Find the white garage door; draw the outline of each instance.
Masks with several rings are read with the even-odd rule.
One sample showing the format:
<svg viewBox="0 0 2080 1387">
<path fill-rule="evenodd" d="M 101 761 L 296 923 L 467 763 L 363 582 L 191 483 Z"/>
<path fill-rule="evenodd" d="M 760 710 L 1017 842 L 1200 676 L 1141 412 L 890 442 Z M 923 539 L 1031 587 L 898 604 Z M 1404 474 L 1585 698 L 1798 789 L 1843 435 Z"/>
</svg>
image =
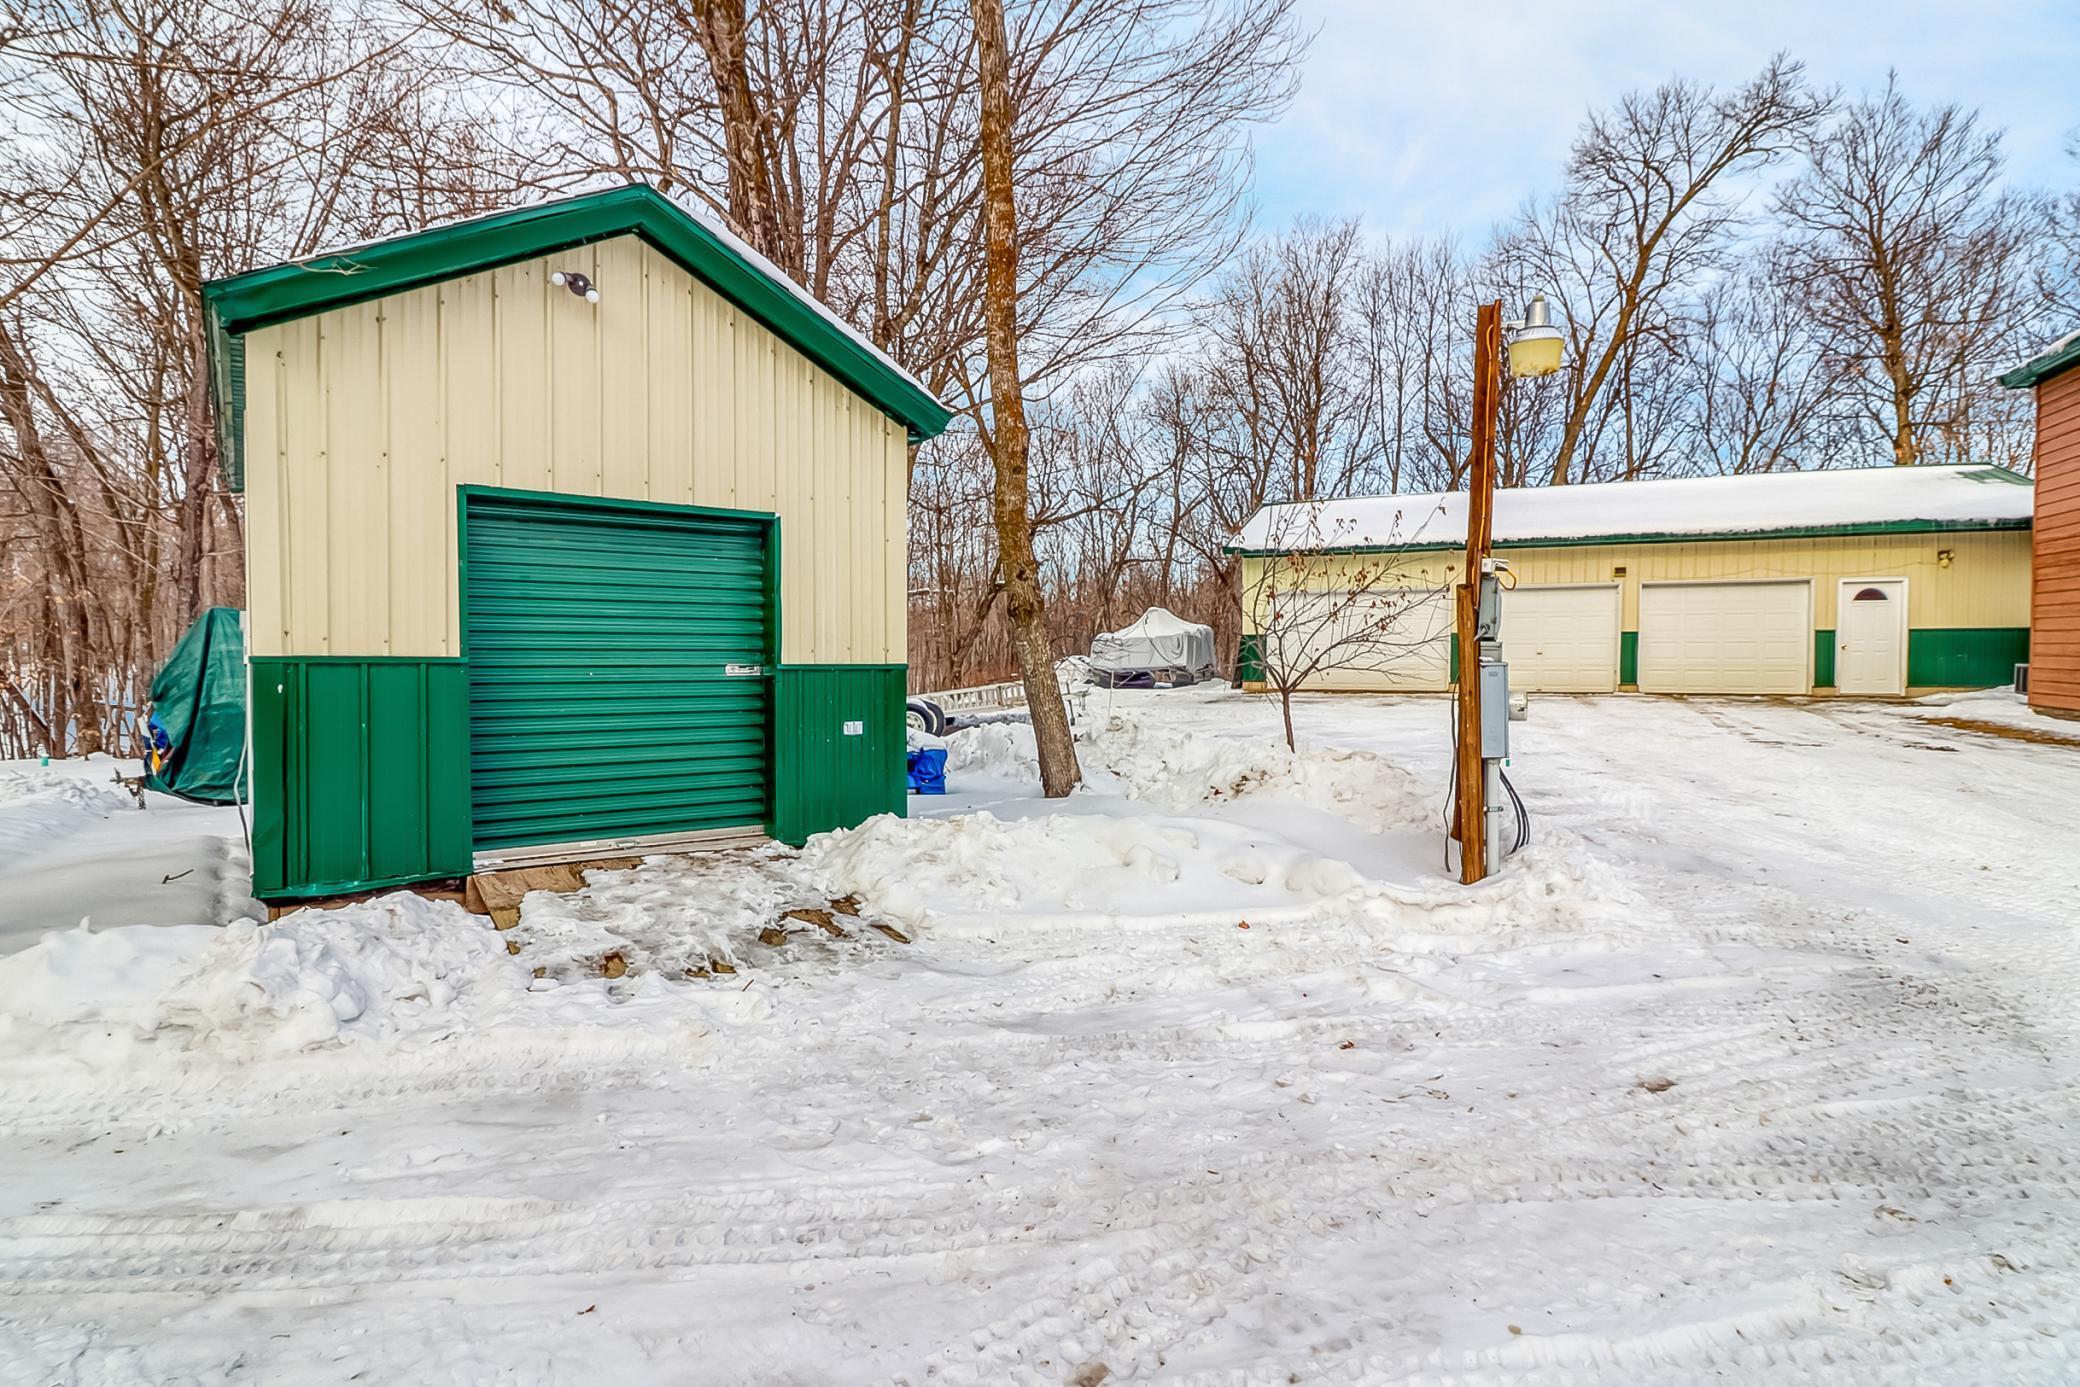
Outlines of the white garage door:
<svg viewBox="0 0 2080 1387">
<path fill-rule="evenodd" d="M 1620 594 L 1617 584 L 1585 586 L 1521 586 L 1502 595 L 1502 654 L 1509 665 L 1510 688 L 1536 692 L 1612 692 L 1618 685 Z"/>
<path fill-rule="evenodd" d="M 1451 590 L 1443 588 L 1384 591 L 1353 599 L 1349 593 L 1307 595 L 1319 599 L 1313 604 L 1296 600 L 1298 593 L 1281 599 L 1287 618 L 1283 638 L 1305 654 L 1287 661 L 1289 669 L 1320 661 L 1304 688 L 1347 691 L 1445 690 L 1450 680 L 1450 640 L 1454 618 Z M 1263 635 L 1268 658 L 1275 659 L 1270 647 L 1282 637 L 1274 628 Z"/>
<path fill-rule="evenodd" d="M 1775 582 L 1720 582 L 1643 584 L 1640 592 L 1638 686 L 1644 692 L 1679 693 L 1799 694 L 1809 692 L 1812 642 L 1810 583 L 1800 580 Z"/>
</svg>

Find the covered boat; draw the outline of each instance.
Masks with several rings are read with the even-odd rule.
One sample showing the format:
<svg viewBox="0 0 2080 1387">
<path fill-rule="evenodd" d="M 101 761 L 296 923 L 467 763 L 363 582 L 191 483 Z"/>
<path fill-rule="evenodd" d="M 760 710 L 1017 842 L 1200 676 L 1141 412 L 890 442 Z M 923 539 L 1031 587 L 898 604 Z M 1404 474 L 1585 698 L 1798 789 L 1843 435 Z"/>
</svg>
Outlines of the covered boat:
<svg viewBox="0 0 2080 1387">
<path fill-rule="evenodd" d="M 1152 607 L 1138 620 L 1119 631 L 1099 634 L 1091 641 L 1090 670 L 1098 683 L 1118 687 L 1152 687 L 1162 685 L 1187 684 L 1216 675 L 1214 634 L 1211 627 L 1184 620 L 1162 607 Z"/>
</svg>

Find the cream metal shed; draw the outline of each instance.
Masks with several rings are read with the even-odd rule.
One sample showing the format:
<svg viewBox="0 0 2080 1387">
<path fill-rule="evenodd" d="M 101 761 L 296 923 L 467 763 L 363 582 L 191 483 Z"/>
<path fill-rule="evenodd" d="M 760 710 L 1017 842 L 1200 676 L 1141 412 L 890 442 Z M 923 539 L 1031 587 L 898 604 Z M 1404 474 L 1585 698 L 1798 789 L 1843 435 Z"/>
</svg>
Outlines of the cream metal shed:
<svg viewBox="0 0 2080 1387">
<path fill-rule="evenodd" d="M 1495 501 L 1494 542 L 1515 586 L 1503 595 L 1502 640 L 1514 687 L 1533 691 L 1887 695 L 2007 683 L 2028 655 L 2032 484 L 2001 467 L 1969 466 L 1856 469 L 1504 490 Z M 1448 598 L 1463 553 L 1466 497 L 1453 492 L 1265 507 L 1231 546 L 1243 559 L 1245 681 L 1262 679 L 1257 656 L 1270 616 L 1258 594 L 1266 564 L 1281 564 L 1327 590 L 1359 572 L 1376 585 L 1384 564 L 1403 592 L 1438 594 L 1429 604 L 1405 600 L 1407 649 L 1387 667 L 1323 671 L 1313 687 L 1357 690 L 1448 689 L 1458 666 Z"/>
<path fill-rule="evenodd" d="M 902 808 L 907 448 L 943 430 L 949 414 L 922 385 L 719 226 L 637 185 L 437 228 L 209 284 L 226 471 L 246 493 L 256 895 L 288 899 L 468 873 L 474 866 L 806 835 Z"/>
</svg>

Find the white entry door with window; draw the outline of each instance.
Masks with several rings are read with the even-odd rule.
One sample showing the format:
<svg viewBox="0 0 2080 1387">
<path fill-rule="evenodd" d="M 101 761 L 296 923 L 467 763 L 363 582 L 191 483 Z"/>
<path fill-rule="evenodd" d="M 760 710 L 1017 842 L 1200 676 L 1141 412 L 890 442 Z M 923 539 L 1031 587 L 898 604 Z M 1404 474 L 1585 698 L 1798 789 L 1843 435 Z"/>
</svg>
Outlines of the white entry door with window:
<svg viewBox="0 0 2080 1387">
<path fill-rule="evenodd" d="M 1907 616 L 1905 580 L 1900 578 L 1842 580 L 1839 590 L 1835 656 L 1837 693 L 1843 694 L 1893 696 L 1905 693 Z"/>
</svg>

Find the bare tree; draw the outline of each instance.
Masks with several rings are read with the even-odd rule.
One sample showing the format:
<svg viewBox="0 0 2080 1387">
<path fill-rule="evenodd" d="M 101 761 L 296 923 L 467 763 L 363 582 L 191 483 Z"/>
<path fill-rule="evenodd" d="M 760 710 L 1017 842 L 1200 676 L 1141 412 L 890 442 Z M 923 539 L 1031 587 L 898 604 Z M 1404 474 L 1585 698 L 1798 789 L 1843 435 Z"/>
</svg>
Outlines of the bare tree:
<svg viewBox="0 0 2080 1387">
<path fill-rule="evenodd" d="M 2000 133 L 1980 129 L 1977 114 L 1949 104 L 1918 111 L 1900 93 L 1895 73 L 1881 94 L 1858 101 L 1811 141 L 1809 168 L 1777 198 L 1778 213 L 1795 232 L 1786 272 L 1820 332 L 1837 390 L 1850 395 L 1863 422 L 1883 437 L 1896 464 L 1978 455 L 1989 433 L 2011 431 L 2001 414 L 2016 407 L 1988 378 L 2033 335 L 2032 252 L 2046 231 L 2039 202 L 2003 189 Z"/>
<path fill-rule="evenodd" d="M 1740 212 L 1734 181 L 1791 153 L 1829 104 L 1807 88 L 1803 65 L 1780 54 L 1746 85 L 1729 94 L 1680 79 L 1625 97 L 1609 112 L 1592 112 L 1569 160 L 1567 192 L 1554 206 L 1528 210 L 1516 232 L 1499 248 L 1511 278 L 1543 288 L 1563 304 L 1570 349 L 1561 378 L 1570 399 L 1554 450 L 1548 480 L 1557 485 L 1589 472 L 1602 423 L 1612 418 L 1610 392 L 1623 390 L 1623 369 L 1640 355 L 1639 337 L 1670 332 L 1668 319 L 1678 295 L 1723 265 Z M 1622 456 L 1618 471 L 1638 468 Z"/>
<path fill-rule="evenodd" d="M 1260 555 L 1247 563 L 1243 607 L 1253 636 L 1255 660 L 1264 687 L 1279 702 L 1286 744 L 1294 749 L 1293 695 L 1333 674 L 1387 674 L 1421 650 L 1436 648 L 1450 630 L 1451 588 L 1420 581 L 1405 562 L 1406 536 L 1367 537 L 1348 520 L 1328 520 L 1319 504 L 1276 506 L 1266 516 L 1264 529 L 1250 535 L 1250 547 Z"/>
<path fill-rule="evenodd" d="M 8 405 L 0 415 L 0 507 L 13 500 L 23 525 L 24 593 L 0 593 L 0 644 L 17 714 L 25 686 L 41 687 L 41 720 L 79 748 L 114 740 L 159 654 L 201 606 L 242 599 L 241 513 L 223 485 L 206 366 L 209 328 L 200 296 L 205 280 L 354 236 L 464 209 L 498 169 L 486 163 L 465 103 L 431 88 L 402 35 L 353 12 L 283 0 L 232 13 L 210 0 L 35 0 L 16 9 L 26 25 L 0 54 L 8 137 L 0 142 L 0 295 Z"/>
<path fill-rule="evenodd" d="M 1825 461 L 1832 438 L 1827 422 L 1832 380 L 1821 356 L 1818 327 L 1783 270 L 1781 247 L 1765 247 L 1752 261 L 1705 290 L 1686 323 L 1682 343 L 1686 378 L 1673 384 L 1689 415 L 1687 459 L 1696 470 L 1732 474 L 1790 469 Z"/>
</svg>

